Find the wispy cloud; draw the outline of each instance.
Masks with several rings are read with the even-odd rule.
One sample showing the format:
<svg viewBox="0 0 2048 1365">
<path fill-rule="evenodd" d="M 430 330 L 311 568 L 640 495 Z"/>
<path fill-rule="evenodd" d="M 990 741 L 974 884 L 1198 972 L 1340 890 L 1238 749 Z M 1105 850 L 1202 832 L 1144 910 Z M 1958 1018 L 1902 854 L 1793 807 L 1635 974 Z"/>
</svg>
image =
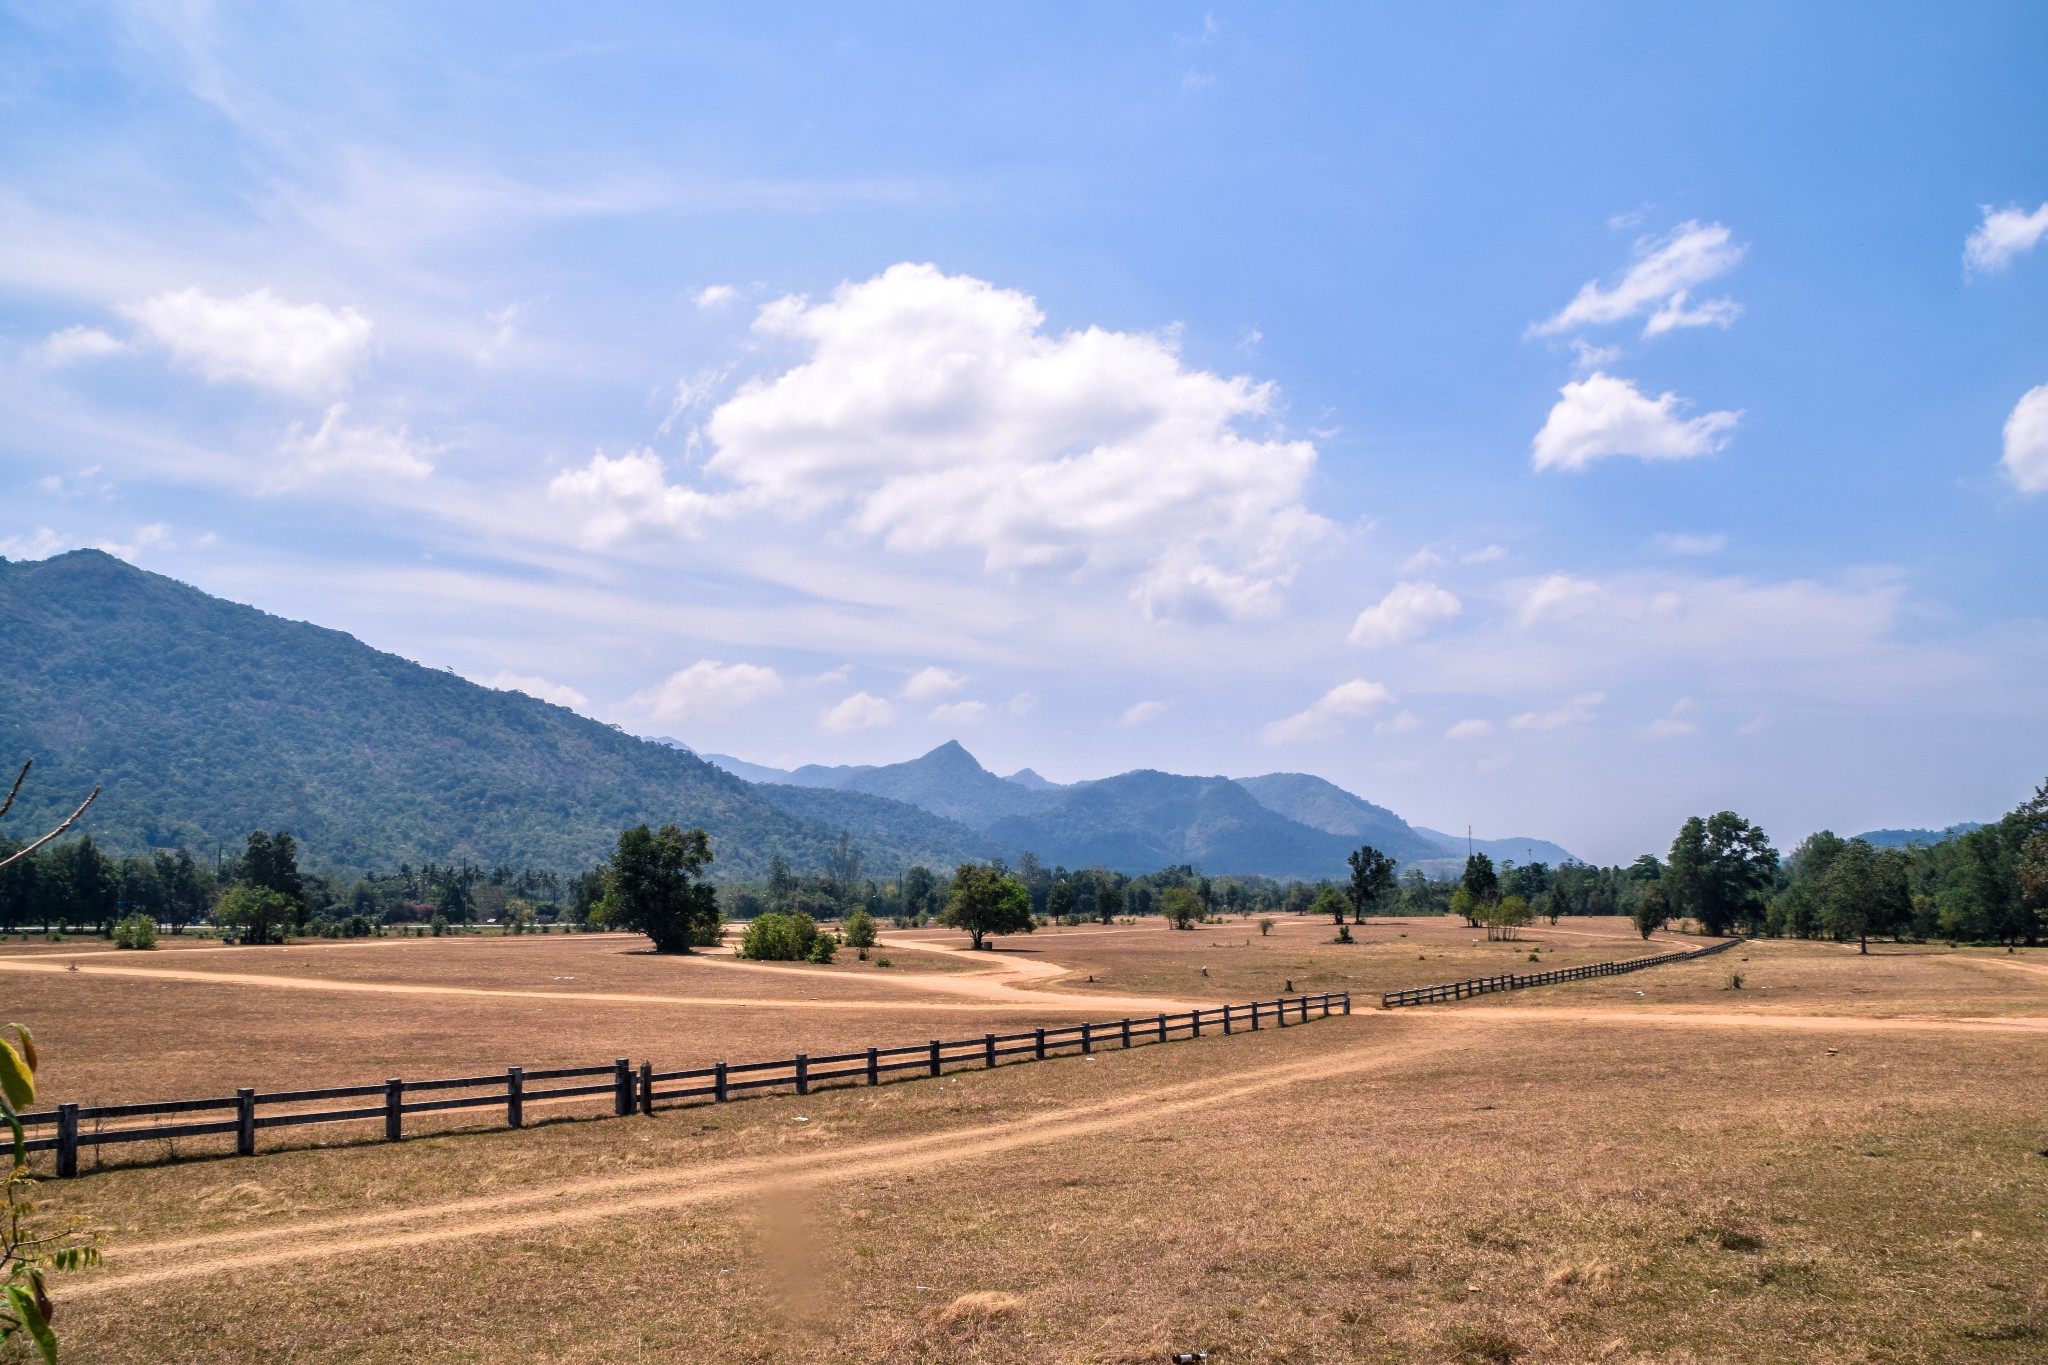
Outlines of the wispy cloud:
<svg viewBox="0 0 2048 1365">
<path fill-rule="evenodd" d="M 1262 735 L 1268 743 L 1291 743 L 1327 738 L 1343 733 L 1345 720 L 1366 715 L 1393 701 L 1393 693 L 1382 684 L 1362 679 L 1354 679 L 1335 686 L 1303 711 L 1263 726 Z"/>
<path fill-rule="evenodd" d="M 1532 335 L 1552 335 L 1587 327 L 1611 324 L 1647 314 L 1645 337 L 1676 329 L 1711 325 L 1729 327 L 1741 307 L 1728 297 L 1693 302 L 1690 291 L 1736 266 L 1747 249 L 1733 242 L 1731 231 L 1723 224 L 1688 221 L 1661 238 L 1644 238 L 1635 243 L 1635 262 L 1617 279 L 1606 285 L 1589 280 L 1560 312 L 1531 328 Z"/>
<path fill-rule="evenodd" d="M 2030 213 L 2015 206 L 1998 211 L 1984 205 L 1983 219 L 1966 241 L 1964 255 L 1965 268 L 1972 273 L 1988 274 L 2003 271 L 2018 257 L 2032 250 L 2048 232 L 2048 202 Z"/>
<path fill-rule="evenodd" d="M 2048 383 L 2028 391 L 2016 404 L 2004 426 L 2004 450 L 2001 464 L 2007 476 L 2023 494 L 2048 493 Z"/>
<path fill-rule="evenodd" d="M 346 389 L 369 351 L 372 323 L 353 308 L 332 309 L 320 303 L 293 304 L 264 287 L 233 298 L 212 297 L 195 287 L 157 295 L 123 309 L 149 336 L 169 349 L 176 360 L 213 382 L 247 382 L 302 396 L 319 396 Z"/>
<path fill-rule="evenodd" d="M 861 690 L 825 710 L 819 718 L 819 727 L 828 733 L 843 734 L 887 725 L 895 719 L 894 707 L 886 700 Z"/>
</svg>

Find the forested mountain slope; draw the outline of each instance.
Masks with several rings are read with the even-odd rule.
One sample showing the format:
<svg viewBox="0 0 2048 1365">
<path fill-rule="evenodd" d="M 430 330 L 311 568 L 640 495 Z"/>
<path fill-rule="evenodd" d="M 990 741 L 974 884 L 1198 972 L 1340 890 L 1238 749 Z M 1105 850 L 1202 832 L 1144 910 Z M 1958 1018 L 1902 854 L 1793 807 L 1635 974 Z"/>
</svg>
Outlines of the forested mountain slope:
<svg viewBox="0 0 2048 1365">
<path fill-rule="evenodd" d="M 35 756 L 38 765 L 8 826 L 15 831 L 45 824 L 99 782 L 106 790 L 81 827 L 117 853 L 156 847 L 238 845 L 252 828 L 290 830 L 316 865 L 355 869 L 431 859 L 579 868 L 604 855 L 622 827 L 644 821 L 702 825 L 712 836 L 720 875 L 758 875 L 776 853 L 801 869 L 818 867 L 840 827 L 852 830 L 873 870 L 887 874 L 915 856 L 949 862 L 982 851 L 970 832 L 923 818 L 909 831 L 902 808 L 849 795 L 822 820 L 796 813 L 685 750 L 649 742 L 524 694 L 492 690 L 371 648 L 350 636 L 231 603 L 93 550 L 32 562 L 0 562 L 0 761 Z M 890 842 L 892 832 L 910 837 L 911 849 Z"/>
</svg>

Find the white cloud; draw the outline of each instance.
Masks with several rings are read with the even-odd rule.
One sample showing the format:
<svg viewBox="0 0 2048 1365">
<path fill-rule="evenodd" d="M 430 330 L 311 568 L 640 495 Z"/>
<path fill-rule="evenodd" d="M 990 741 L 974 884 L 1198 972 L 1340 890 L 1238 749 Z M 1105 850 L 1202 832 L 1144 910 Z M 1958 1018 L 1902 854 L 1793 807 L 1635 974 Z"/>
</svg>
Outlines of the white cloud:
<svg viewBox="0 0 2048 1365">
<path fill-rule="evenodd" d="M 1387 720 L 1377 723 L 1373 728 L 1376 734 L 1402 734 L 1411 732 L 1420 727 L 1421 719 L 1411 711 L 1404 710 Z"/>
<path fill-rule="evenodd" d="M 1388 646 L 1417 636 L 1436 623 L 1457 616 L 1462 610 L 1462 604 L 1456 596 L 1432 583 L 1416 581 L 1398 582 L 1377 604 L 1362 610 L 1347 637 L 1352 644 L 1373 648 Z"/>
<path fill-rule="evenodd" d="M 732 711 L 781 690 L 784 681 L 772 667 L 738 663 L 727 665 L 717 660 L 701 660 L 673 674 L 653 688 L 635 695 L 630 702 L 657 720 L 692 720 Z"/>
<path fill-rule="evenodd" d="M 1983 207 L 1984 219 L 1967 239 L 1964 254 L 1965 268 L 1974 273 L 1993 273 L 2004 270 L 2016 257 L 2033 249 L 2048 231 L 2048 202 L 2031 213 L 2022 212 L 2017 206 L 1996 211 L 1987 205 Z"/>
<path fill-rule="evenodd" d="M 428 458 L 437 448 L 412 439 L 406 426 L 393 430 L 348 425 L 344 421 L 348 406 L 338 402 L 328 407 L 320 427 L 310 435 L 303 434 L 302 423 L 293 423 L 277 450 L 290 461 L 280 482 L 286 483 L 332 475 L 352 476 L 386 475 L 416 481 L 427 477 L 434 469 Z"/>
<path fill-rule="evenodd" d="M 735 287 L 725 284 L 713 284 L 700 289 L 694 296 L 694 303 L 701 309 L 711 309 L 733 302 L 737 297 L 737 291 Z"/>
<path fill-rule="evenodd" d="M 1132 705 L 1123 712 L 1119 720 L 1119 725 L 1128 728 L 1142 725 L 1154 719 L 1164 711 L 1166 703 L 1156 700 L 1143 700 Z"/>
<path fill-rule="evenodd" d="M 39 348 L 43 361 L 53 366 L 63 366 L 79 361 L 97 359 L 127 351 L 127 345 L 100 329 L 74 325 L 53 333 L 42 342 Z"/>
<path fill-rule="evenodd" d="M 909 700 L 920 701 L 929 700 L 958 690 L 968 682 L 967 676 L 934 665 L 923 668 L 910 677 L 901 690 L 901 695 Z"/>
<path fill-rule="evenodd" d="M 1732 242 L 1730 230 L 1721 224 L 1688 221 L 1660 239 L 1643 238 L 1635 244 L 1636 260 L 1618 281 L 1608 286 L 1590 280 L 1558 314 L 1531 329 L 1535 335 L 1549 335 L 1589 326 L 1611 324 L 1648 312 L 1644 335 L 1651 336 L 1676 328 L 1708 325 L 1729 326 L 1741 309 L 1733 300 L 1722 298 L 1692 303 L 1690 290 L 1736 266 L 1747 249 Z"/>
<path fill-rule="evenodd" d="M 1031 692 L 1020 692 L 1011 698 L 1005 708 L 1012 717 L 1021 717 L 1036 709 L 1039 699 Z"/>
<path fill-rule="evenodd" d="M 372 323 L 352 308 L 334 311 L 319 303 L 291 304 L 265 288 L 234 298 L 215 298 L 195 287 L 156 296 L 122 310 L 181 361 L 213 382 L 245 381 L 308 397 L 344 390 L 369 349 Z"/>
<path fill-rule="evenodd" d="M 1599 369 L 1620 359 L 1623 353 L 1620 346 L 1595 346 L 1580 338 L 1573 338 L 1572 343 L 1574 367 L 1584 370 Z"/>
<path fill-rule="evenodd" d="M 822 729 L 834 733 L 845 733 L 886 725 L 894 719 L 894 709 L 887 700 L 862 691 L 857 692 L 824 711 L 820 717 L 819 724 Z"/>
<path fill-rule="evenodd" d="M 1560 399 L 1531 445 L 1536 469 L 1582 470 L 1599 458 L 1624 454 L 1647 460 L 1676 460 L 1708 455 L 1722 448 L 1742 414 L 1738 411 L 1711 412 L 1688 420 L 1678 414 L 1684 402 L 1669 391 L 1652 400 L 1627 380 L 1598 373 L 1563 386 Z"/>
<path fill-rule="evenodd" d="M 714 498 L 695 489 L 667 483 L 664 462 L 650 449 L 641 449 L 613 459 L 598 451 L 584 468 L 561 472 L 549 483 L 548 497 L 579 516 L 582 539 L 588 545 L 603 545 L 639 532 L 657 530 L 693 535 L 706 517 L 717 510 Z"/>
<path fill-rule="evenodd" d="M 1553 730 L 1591 721 L 1595 716 L 1594 709 L 1607 699 L 1604 692 L 1588 692 L 1575 697 L 1565 705 L 1551 710 L 1525 712 L 1512 717 L 1508 723 L 1511 728 L 1523 730 Z"/>
<path fill-rule="evenodd" d="M 490 364 L 517 338 L 522 305 L 515 301 L 501 309 L 489 311 L 485 314 L 485 319 L 492 329 L 491 334 L 476 351 L 476 360 L 479 365 Z"/>
<path fill-rule="evenodd" d="M 736 485 L 735 499 L 796 515 L 844 514 L 850 526 L 900 553 L 972 548 L 992 573 L 1096 570 L 1133 576 L 1132 598 L 1151 614 L 1210 605 L 1236 617 L 1272 611 L 1293 573 L 1298 545 L 1328 529 L 1300 500 L 1317 456 L 1310 442 L 1247 437 L 1236 426 L 1273 413 L 1272 386 L 1183 367 L 1170 338 L 1098 329 L 1049 336 L 1031 297 L 926 265 L 900 264 L 865 282 L 842 285 L 826 303 L 790 296 L 763 307 L 755 325 L 761 335 L 807 347 L 807 359 L 778 376 L 749 383 L 713 413 L 704 428 L 716 448 L 706 469 Z"/>
<path fill-rule="evenodd" d="M 1739 578 L 1700 578 L 1647 574 L 1625 575 L 1603 582 L 1558 573 L 1519 586 L 1515 623 L 1523 632 L 1552 638 L 1583 662 L 1607 667 L 1618 658 L 1697 661 L 1721 668 L 1739 661 L 1777 665 L 1839 661 L 1867 654 L 1896 623 L 1901 588 L 1889 583 L 1860 587 L 1834 587 L 1805 580 L 1759 583 Z"/>
<path fill-rule="evenodd" d="M 1490 544 L 1477 550 L 1465 553 L 1461 557 L 1461 562 L 1468 565 L 1473 565 L 1497 561 L 1506 557 L 1508 552 L 1505 546 L 1498 544 Z"/>
<path fill-rule="evenodd" d="M 1652 721 L 1639 732 L 1644 738 L 1678 738 L 1696 733 L 1699 727 L 1697 723 L 1683 718 L 1687 713 L 1696 709 L 1697 703 L 1691 696 L 1679 698 L 1666 716 Z M 1739 727 L 1739 732 L 1747 733 L 1746 729 Z"/>
<path fill-rule="evenodd" d="M 1483 737 L 1492 733 L 1494 728 L 1490 721 L 1482 719 L 1468 719 L 1457 722 L 1445 731 L 1446 739 L 1459 740 Z"/>
<path fill-rule="evenodd" d="M 76 547 L 78 542 L 71 538 L 60 535 L 50 528 L 44 527 L 25 535 L 10 536 L 0 540 L 0 558 L 24 560 L 40 560 L 67 549 Z"/>
<path fill-rule="evenodd" d="M 2004 425 L 2004 451 L 2002 465 L 2007 475 L 2024 494 L 2048 492 L 2048 383 L 2029 390 L 2016 404 Z"/>
<path fill-rule="evenodd" d="M 1683 555 L 1696 556 L 1716 554 L 1726 548 L 1728 537 L 1724 534 L 1704 534 L 1666 533 L 1657 537 L 1658 542 L 1671 553 Z"/>
<path fill-rule="evenodd" d="M 1338 685 L 1301 712 L 1266 725 L 1261 733 L 1268 743 L 1288 743 L 1336 736 L 1344 731 L 1344 718 L 1362 716 L 1392 701 L 1394 695 L 1382 684 L 1361 679 L 1354 679 Z"/>
<path fill-rule="evenodd" d="M 507 671 L 501 671 L 482 684 L 494 689 L 515 691 L 548 702 L 580 711 L 587 709 L 588 701 L 585 695 L 569 685 L 557 683 L 536 675 L 522 675 Z"/>
<path fill-rule="evenodd" d="M 957 702 L 942 704 L 933 708 L 927 718 L 929 722 L 948 725 L 973 723 L 983 718 L 991 709 L 987 703 L 976 700 L 963 700 Z"/>
</svg>

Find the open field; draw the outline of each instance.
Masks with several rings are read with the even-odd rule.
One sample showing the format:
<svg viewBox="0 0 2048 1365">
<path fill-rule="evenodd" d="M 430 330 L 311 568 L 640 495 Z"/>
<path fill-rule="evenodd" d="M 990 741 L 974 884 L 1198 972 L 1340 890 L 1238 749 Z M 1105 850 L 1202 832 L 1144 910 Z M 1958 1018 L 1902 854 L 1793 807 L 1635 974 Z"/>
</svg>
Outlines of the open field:
<svg viewBox="0 0 2048 1365">
<path fill-rule="evenodd" d="M 111 1169 L 43 1187 L 46 1208 L 106 1228 L 107 1266 L 58 1285 L 73 1358 L 100 1361 L 726 1360 L 1141 1361 L 1181 1348 L 1227 1361 L 2024 1361 L 2048 1354 L 2048 979 L 2029 954 L 1762 942 L 1698 962 L 1436 1008 L 1360 1012 L 1295 1029 L 640 1117 L 280 1150 L 257 1157 Z M 655 958 L 614 937 L 423 940 L 265 950 L 0 959 L 11 1009 L 45 1041 L 49 1098 L 143 1099 L 239 1084 L 338 1081 L 649 1054 L 666 1066 L 1113 1016 L 1110 1001 L 1247 999 L 1282 989 L 1370 991 L 1491 972 L 1671 951 L 1612 922 L 1578 921 L 1499 945 L 1446 920 L 1377 923 L 1354 948 L 1327 944 L 1331 926 L 1284 918 L 1267 939 L 1250 923 L 1174 934 L 1155 924 L 1040 932 L 986 975 L 898 968 L 803 969 Z M 887 938 L 942 951 L 960 936 L 924 930 Z"/>
</svg>

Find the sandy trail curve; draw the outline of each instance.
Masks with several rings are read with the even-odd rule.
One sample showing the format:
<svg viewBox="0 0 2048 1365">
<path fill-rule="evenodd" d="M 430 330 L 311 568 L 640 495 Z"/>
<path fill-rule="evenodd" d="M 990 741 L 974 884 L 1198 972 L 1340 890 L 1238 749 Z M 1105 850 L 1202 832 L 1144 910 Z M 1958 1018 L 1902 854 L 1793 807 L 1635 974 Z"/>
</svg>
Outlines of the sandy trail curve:
<svg viewBox="0 0 2048 1365">
<path fill-rule="evenodd" d="M 1606 1023 L 1735 1028 L 1771 1028 L 1795 1031 L 1839 1033 L 1917 1032 L 1938 1031 L 2048 1033 L 2048 1016 L 1866 1016 L 1754 1013 L 1731 1011 L 1682 1011 L 1606 1010 L 1594 1008 L 1497 1007 L 1484 1006 L 1456 1013 L 1459 1021 Z"/>
<path fill-rule="evenodd" d="M 122 977 L 193 983 L 355 994 L 531 999 L 555 1002 L 693 1007 L 747 1007 L 810 1010 L 867 1010 L 958 1011 L 967 1008 L 1009 1011 L 1123 1012 L 1139 1015 L 1189 1008 L 1185 1003 L 1151 996 L 1082 995 L 1020 988 L 1000 979 L 965 980 L 928 974 L 923 980 L 950 998 L 937 1000 L 863 999 L 797 999 L 785 997 L 698 996 L 624 992 L 543 990 L 359 981 L 161 968 L 84 965 L 75 959 L 62 964 L 27 958 L 0 958 L 0 971 Z"/>
<path fill-rule="evenodd" d="M 676 1170 L 549 1184 L 501 1194 L 107 1249 L 108 1273 L 67 1282 L 67 1297 L 82 1297 L 168 1281 L 250 1271 L 347 1255 L 357 1256 L 470 1238 L 531 1232 L 674 1208 L 929 1169 L 1178 1119 L 1184 1115 L 1281 1088 L 1399 1065 L 1452 1047 L 1456 1039 L 1442 1034 L 1360 1041 L 1313 1058 L 1141 1091 L 1019 1120 L 846 1145 L 823 1144 L 816 1151 L 722 1161 Z"/>
</svg>

